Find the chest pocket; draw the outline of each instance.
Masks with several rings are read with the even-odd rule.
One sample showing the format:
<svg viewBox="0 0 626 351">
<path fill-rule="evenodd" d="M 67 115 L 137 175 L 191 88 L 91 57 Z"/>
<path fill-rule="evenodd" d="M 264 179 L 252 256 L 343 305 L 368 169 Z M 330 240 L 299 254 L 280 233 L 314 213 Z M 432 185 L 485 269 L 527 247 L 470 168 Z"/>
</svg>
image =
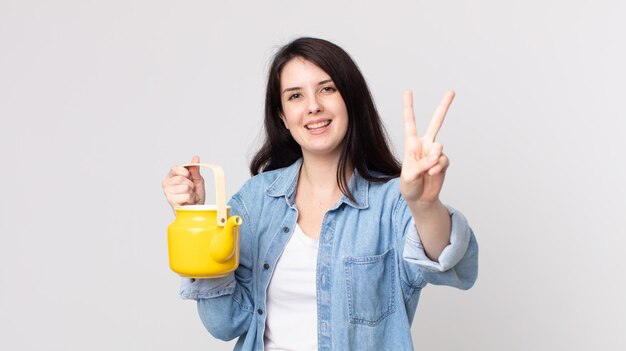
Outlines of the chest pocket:
<svg viewBox="0 0 626 351">
<path fill-rule="evenodd" d="M 395 249 L 390 249 L 381 255 L 373 256 L 348 257 L 344 259 L 347 299 L 350 323 L 374 326 L 378 324 L 385 318 L 395 312 L 394 300 L 395 296 Z"/>
</svg>

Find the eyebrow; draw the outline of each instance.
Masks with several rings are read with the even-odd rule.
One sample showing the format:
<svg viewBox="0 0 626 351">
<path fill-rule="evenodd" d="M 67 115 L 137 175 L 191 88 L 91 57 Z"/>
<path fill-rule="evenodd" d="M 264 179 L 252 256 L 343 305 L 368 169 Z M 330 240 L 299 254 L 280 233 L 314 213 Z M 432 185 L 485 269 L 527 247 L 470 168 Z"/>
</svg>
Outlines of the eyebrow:
<svg viewBox="0 0 626 351">
<path fill-rule="evenodd" d="M 301 89 L 301 87 L 291 87 L 283 90 L 282 94 L 284 94 L 286 92 L 297 90 Z M 317 86 L 322 85 L 330 82 L 334 82 L 333 81 L 332 79 L 328 79 L 326 80 L 320 81 Z"/>
</svg>

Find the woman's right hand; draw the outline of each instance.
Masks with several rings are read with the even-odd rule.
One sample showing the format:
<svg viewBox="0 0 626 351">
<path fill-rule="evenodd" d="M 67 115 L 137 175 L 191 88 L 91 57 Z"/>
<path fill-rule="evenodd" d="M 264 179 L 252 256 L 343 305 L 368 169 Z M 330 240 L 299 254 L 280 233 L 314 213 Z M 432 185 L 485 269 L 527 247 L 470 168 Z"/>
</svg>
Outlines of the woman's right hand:
<svg viewBox="0 0 626 351">
<path fill-rule="evenodd" d="M 204 204 L 205 200 L 205 193 L 204 180 L 199 171 L 199 167 L 191 167 L 175 166 L 170 171 L 165 179 L 162 183 L 163 190 L 168 202 L 173 209 L 178 206 L 187 205 L 195 205 Z M 190 163 L 200 163 L 199 156 L 194 156 Z"/>
</svg>

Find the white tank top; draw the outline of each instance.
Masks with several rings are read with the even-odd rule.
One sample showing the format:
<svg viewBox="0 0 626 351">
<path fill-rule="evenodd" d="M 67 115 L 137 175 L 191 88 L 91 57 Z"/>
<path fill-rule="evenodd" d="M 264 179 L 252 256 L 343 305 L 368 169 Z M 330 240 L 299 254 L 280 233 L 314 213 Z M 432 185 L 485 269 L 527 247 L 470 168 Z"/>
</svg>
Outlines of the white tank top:
<svg viewBox="0 0 626 351">
<path fill-rule="evenodd" d="M 300 226 L 296 224 L 295 230 L 277 263 L 267 291 L 267 302 L 266 307 L 267 313 L 264 338 L 265 350 L 296 350 L 313 351 L 317 350 L 317 314 L 316 291 L 316 271 L 318 247 L 318 241 L 305 235 Z"/>
</svg>

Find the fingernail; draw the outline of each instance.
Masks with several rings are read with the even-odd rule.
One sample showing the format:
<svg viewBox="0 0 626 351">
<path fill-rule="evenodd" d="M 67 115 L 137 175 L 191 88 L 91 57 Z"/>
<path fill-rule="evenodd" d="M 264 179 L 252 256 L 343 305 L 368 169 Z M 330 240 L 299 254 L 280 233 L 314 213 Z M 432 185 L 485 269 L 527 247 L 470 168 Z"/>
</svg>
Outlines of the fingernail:
<svg viewBox="0 0 626 351">
<path fill-rule="evenodd" d="M 431 154 L 429 157 L 429 161 L 432 162 L 436 161 L 438 158 L 436 154 Z"/>
</svg>

